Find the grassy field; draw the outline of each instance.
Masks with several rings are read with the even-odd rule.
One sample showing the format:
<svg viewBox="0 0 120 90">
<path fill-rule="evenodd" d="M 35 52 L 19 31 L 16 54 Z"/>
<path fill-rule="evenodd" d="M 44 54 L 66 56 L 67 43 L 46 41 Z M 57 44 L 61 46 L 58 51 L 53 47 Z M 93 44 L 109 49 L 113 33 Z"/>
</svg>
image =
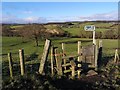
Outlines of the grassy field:
<svg viewBox="0 0 120 90">
<path fill-rule="evenodd" d="M 36 47 L 35 44 L 34 40 L 24 40 L 24 43 L 23 40 L 21 37 L 3 37 L 2 40 L 2 55 L 3 69 L 2 67 L 3 71 L 3 79 L 9 78 L 9 74 L 8 63 L 7 53 L 11 52 L 12 53 L 12 57 L 14 64 L 19 64 L 19 49 L 23 48 L 24 49 L 25 57 L 25 61 L 26 65 L 31 65 L 33 66 L 33 68 L 37 68 L 35 70 L 38 70 L 38 67 L 32 65 L 34 65 L 38 64 L 39 66 L 40 59 L 43 52 L 43 48 L 44 46 L 45 40 L 39 40 L 39 47 Z M 59 52 L 61 52 L 61 44 L 62 42 L 66 43 L 65 46 L 66 54 L 69 55 L 76 55 L 77 53 L 77 41 L 81 41 L 82 42 L 82 46 L 90 45 L 91 44 L 92 46 L 92 39 L 80 38 L 51 38 L 50 40 L 52 41 L 52 45 L 57 46 L 59 48 Z M 118 40 L 107 39 L 103 39 L 103 56 L 113 56 L 115 52 L 115 48 L 118 48 Z M 19 65 L 18 65 L 14 67 L 16 71 L 16 67 L 18 71 L 17 71 L 13 74 L 18 75 L 20 73 L 19 69 Z M 97 45 L 98 43 L 99 39 L 98 41 L 97 39 Z M 30 66 L 28 70 L 30 69 L 31 71 Z M 33 73 L 32 71 L 31 73 Z M 50 54 L 49 55 L 50 57 Z M 34 71 L 33 69 L 32 70 Z"/>
<path fill-rule="evenodd" d="M 18 64 L 15 66 L 14 65 L 15 70 L 14 68 L 15 73 L 14 74 L 15 76 L 19 75 L 20 71 L 19 66 L 19 49 L 24 49 L 25 61 L 26 66 L 28 73 L 32 73 L 31 74 L 37 70 L 38 70 L 38 68 L 43 51 L 45 40 L 39 40 L 39 45 L 37 48 L 35 45 L 35 41 L 32 39 L 24 39 L 20 37 L 2 37 L 2 62 L 3 66 L 2 68 L 3 74 L 2 72 L 3 77 L 3 81 L 4 80 L 8 78 L 9 78 L 9 74 L 8 59 L 7 55 L 10 51 L 12 53 L 12 57 L 13 61 L 14 64 Z M 65 50 L 67 55 L 77 55 L 77 41 L 81 41 L 82 42 L 82 46 L 92 45 L 92 39 L 82 38 L 75 38 L 58 37 L 54 38 L 48 38 L 52 41 L 52 45 L 58 47 L 59 52 L 62 52 L 61 47 L 61 43 L 64 42 L 65 44 Z M 68 32 L 73 36 L 80 35 L 78 34 L 82 31 L 80 30 L 84 30 L 84 26 L 87 25 L 93 25 L 93 23 L 96 27 L 100 27 L 101 28 L 96 28 L 96 32 L 99 31 L 103 32 L 110 29 L 105 29 L 108 28 L 113 24 L 103 23 L 87 22 L 89 23 L 80 23 L 82 24 L 74 23 L 74 26 L 76 27 L 70 28 L 65 28 L 62 27 L 63 30 Z M 115 52 L 115 49 L 118 48 L 118 40 L 112 39 L 103 39 L 103 57 L 113 57 Z M 47 25 L 46 28 L 51 29 L 53 29 L 57 26 L 55 25 Z M 17 28 L 22 27 L 22 24 L 21 26 L 17 25 L 19 26 L 11 26 L 11 28 L 15 28 L 17 31 Z M 96 40 L 98 46 L 99 39 Z M 49 60 L 50 58 L 50 53 L 48 58 Z M 32 69 L 31 68 L 31 66 L 33 71 L 28 71 Z M 79 28 L 77 27 L 75 26 L 79 26 Z M 112 28 L 114 28 L 113 26 Z"/>
<path fill-rule="evenodd" d="M 35 44 L 34 40 L 24 40 L 24 43 L 23 40 L 21 37 L 4 37 L 2 38 L 2 42 L 3 48 L 2 46 L 3 61 L 6 61 L 7 60 L 6 56 L 7 58 L 7 53 L 11 52 L 11 54 L 12 52 L 14 56 L 17 56 L 18 54 L 18 50 L 22 48 L 25 50 L 25 55 L 28 56 L 34 53 L 38 55 L 41 55 L 42 53 L 45 41 L 46 40 L 39 40 L 39 47 L 36 47 Z M 81 41 L 82 42 L 82 46 L 83 46 L 87 45 L 92 44 L 92 39 L 78 38 L 52 38 L 49 40 L 51 40 L 53 45 L 59 47 L 60 51 L 61 49 L 61 43 L 63 42 L 67 43 L 65 47 L 66 49 L 66 53 L 70 54 L 74 53 L 75 55 L 77 52 L 77 41 Z M 118 40 L 107 39 L 103 39 L 103 53 L 107 55 L 115 54 L 114 53 L 115 48 L 118 48 Z M 97 41 L 98 43 L 98 40 Z M 112 43 L 114 44 L 111 44 Z"/>
</svg>

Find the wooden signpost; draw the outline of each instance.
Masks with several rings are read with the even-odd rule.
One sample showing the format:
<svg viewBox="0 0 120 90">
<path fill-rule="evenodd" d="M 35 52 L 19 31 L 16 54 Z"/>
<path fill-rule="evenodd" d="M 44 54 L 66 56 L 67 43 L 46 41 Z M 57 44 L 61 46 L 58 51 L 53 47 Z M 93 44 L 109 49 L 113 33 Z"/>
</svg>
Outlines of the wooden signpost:
<svg viewBox="0 0 120 90">
<path fill-rule="evenodd" d="M 96 45 L 95 34 L 95 26 L 93 25 L 86 25 L 84 28 L 85 31 L 93 31 L 93 44 Z"/>
<path fill-rule="evenodd" d="M 93 25 L 87 25 L 84 27 L 85 31 L 92 31 L 93 33 L 93 43 L 94 51 L 93 49 L 94 53 L 93 51 L 94 57 L 94 65 L 95 69 L 97 69 L 97 65 L 98 61 L 97 63 L 98 56 L 98 52 L 95 38 L 95 26 Z"/>
</svg>

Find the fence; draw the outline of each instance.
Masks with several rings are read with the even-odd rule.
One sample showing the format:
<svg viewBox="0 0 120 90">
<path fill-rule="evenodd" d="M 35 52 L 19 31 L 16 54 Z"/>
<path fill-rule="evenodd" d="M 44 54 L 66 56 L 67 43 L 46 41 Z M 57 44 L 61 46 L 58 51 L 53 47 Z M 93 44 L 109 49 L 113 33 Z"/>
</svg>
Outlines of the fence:
<svg viewBox="0 0 120 90">
<path fill-rule="evenodd" d="M 69 55 L 71 56 L 66 55 L 65 47 L 65 43 L 62 43 L 61 46 L 62 52 L 60 52 L 58 51 L 58 47 L 53 47 L 55 46 L 51 45 L 51 41 L 50 40 L 46 40 L 44 48 L 42 58 L 41 56 L 40 64 L 38 72 L 41 74 L 45 73 L 44 72 L 44 68 L 48 66 L 45 66 L 46 61 L 47 63 L 48 54 L 49 56 L 49 51 L 50 51 L 50 63 L 51 75 L 52 77 L 57 74 L 60 78 L 63 75 L 68 75 L 71 77 L 68 77 L 73 79 L 77 77 L 78 78 L 80 78 L 81 71 L 91 69 L 89 68 L 96 69 L 100 67 L 100 65 L 99 64 L 101 60 L 102 56 L 102 41 L 99 41 L 99 45 L 98 46 L 96 45 L 89 45 L 85 47 L 83 47 L 81 41 L 78 41 L 78 54 L 76 55 Z M 24 54 L 24 50 L 22 49 L 19 50 L 20 63 L 21 75 L 23 76 L 25 73 L 25 67 Z M 10 76 L 12 79 L 13 77 L 13 66 L 12 57 L 11 53 L 8 53 L 9 66 Z M 118 62 L 119 58 L 118 52 L 117 48 L 115 52 L 115 57 L 114 61 L 115 63 Z M 52 49 L 50 50 L 48 49 Z"/>
</svg>

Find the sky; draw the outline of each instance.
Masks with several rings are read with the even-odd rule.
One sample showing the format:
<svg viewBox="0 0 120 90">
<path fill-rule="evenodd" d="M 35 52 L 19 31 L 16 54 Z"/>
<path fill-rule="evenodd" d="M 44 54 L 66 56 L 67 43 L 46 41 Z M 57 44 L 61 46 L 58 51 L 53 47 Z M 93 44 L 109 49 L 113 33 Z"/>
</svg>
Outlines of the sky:
<svg viewBox="0 0 120 90">
<path fill-rule="evenodd" d="M 58 22 L 75 21 L 87 21 L 104 20 L 117 20 L 118 18 L 118 3 L 116 2 L 2 2 L 2 21 L 0 22 L 7 23 L 41 23 L 54 22 Z"/>
</svg>

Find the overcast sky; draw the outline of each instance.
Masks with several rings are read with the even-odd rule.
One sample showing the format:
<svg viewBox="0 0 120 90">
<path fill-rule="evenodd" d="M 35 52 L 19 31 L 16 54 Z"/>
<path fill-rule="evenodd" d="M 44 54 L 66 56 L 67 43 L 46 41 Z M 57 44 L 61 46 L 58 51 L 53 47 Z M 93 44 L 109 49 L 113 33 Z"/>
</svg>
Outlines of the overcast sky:
<svg viewBox="0 0 120 90">
<path fill-rule="evenodd" d="M 55 2 L 57 3 L 53 2 L 3 2 L 2 5 L 2 22 L 5 23 L 39 23 L 56 22 L 74 21 L 81 21 L 92 20 L 90 21 L 97 20 L 117 20 L 118 18 L 118 3 L 116 2 Z"/>
</svg>

